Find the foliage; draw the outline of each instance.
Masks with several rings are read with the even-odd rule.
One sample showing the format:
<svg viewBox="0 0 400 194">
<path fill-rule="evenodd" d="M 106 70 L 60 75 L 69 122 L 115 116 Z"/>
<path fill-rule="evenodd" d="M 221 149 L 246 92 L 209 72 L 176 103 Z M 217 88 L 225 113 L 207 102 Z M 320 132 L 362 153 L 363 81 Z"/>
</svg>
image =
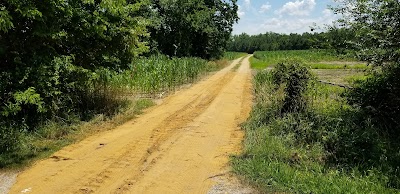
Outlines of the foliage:
<svg viewBox="0 0 400 194">
<path fill-rule="evenodd" d="M 182 0 L 178 1 L 174 0 L 153 0 L 152 5 L 161 23 L 150 30 L 152 39 L 156 42 L 157 50 L 166 55 L 171 56 L 183 57 L 192 56 L 208 59 L 217 59 L 223 56 L 226 45 L 230 37 L 232 30 L 232 25 L 238 20 L 237 11 L 238 7 L 235 0 L 223 1 L 225 0 Z"/>
<path fill-rule="evenodd" d="M 389 163 L 391 164 L 383 170 L 390 172 L 393 177 L 400 177 L 400 168 L 399 139 L 400 134 L 399 125 L 400 114 L 399 110 L 400 94 L 400 87 L 399 83 L 400 71 L 400 40 L 398 35 L 400 32 L 400 2 L 397 0 L 386 0 L 382 1 L 372 0 L 365 0 L 347 1 L 341 1 L 339 6 L 333 9 L 338 13 L 342 14 L 342 19 L 338 20 L 342 25 L 353 29 L 355 33 L 355 39 L 352 43 L 356 49 L 359 58 L 373 64 L 375 68 L 367 79 L 362 80 L 355 82 L 354 89 L 347 92 L 345 96 L 349 102 L 354 108 L 359 109 L 363 117 L 373 125 L 373 130 L 367 130 L 363 135 L 373 136 L 370 138 L 379 137 L 383 148 L 379 162 L 384 163 Z M 392 180 L 390 184 L 400 188 L 400 181 L 395 179 L 396 181 Z M 366 147 L 370 151 L 374 152 L 370 147 Z"/>
<path fill-rule="evenodd" d="M 385 139 L 373 132 L 374 126 L 363 118 L 356 109 L 352 109 L 340 95 L 344 90 L 337 87 L 324 85 L 317 82 L 310 82 L 304 96 L 308 103 L 307 109 L 281 114 L 285 96 L 284 88 L 278 86 L 275 73 L 264 71 L 257 73 L 254 80 L 255 104 L 249 120 L 243 126 L 246 131 L 245 150 L 243 154 L 232 159 L 234 171 L 244 177 L 263 191 L 268 192 L 321 193 L 398 193 L 396 182 L 400 179 L 396 174 L 396 164 L 384 160 L 395 157 L 385 152 L 391 148 L 386 143 Z"/>
<path fill-rule="evenodd" d="M 251 68 L 256 69 L 257 69 L 261 70 L 266 68 L 270 65 L 266 63 L 266 62 L 259 59 L 253 56 L 251 57 L 250 57 L 249 61 L 251 65 Z"/>
<path fill-rule="evenodd" d="M 296 61 L 288 61 L 283 63 L 279 63 L 272 71 L 273 82 L 277 85 L 284 85 L 284 93 L 285 95 L 283 103 L 282 112 L 286 113 L 287 112 L 297 112 L 305 110 L 306 106 L 306 102 L 304 98 L 303 99 L 303 94 L 307 88 L 308 82 L 310 80 L 311 76 L 309 69 L 302 65 Z"/>
<path fill-rule="evenodd" d="M 363 60 L 379 66 L 392 62 L 399 63 L 400 61 L 400 38 L 398 35 L 400 32 L 400 18 L 398 14 L 400 11 L 400 2 L 397 0 L 348 0 L 343 0 L 338 7 L 333 8 L 335 12 L 341 14 L 342 18 L 338 22 L 344 26 L 353 29 L 355 35 L 355 39 L 352 43 L 357 50 L 357 55 Z"/>
<path fill-rule="evenodd" d="M 326 193 L 398 193 L 399 191 L 388 186 L 389 180 L 395 180 L 379 168 L 386 165 L 378 162 L 374 167 L 361 168 L 362 160 L 358 160 L 358 164 L 352 163 L 351 159 L 367 154 L 366 157 L 371 156 L 379 157 L 376 152 L 362 150 L 363 146 L 370 145 L 378 146 L 382 144 L 369 144 L 379 142 L 372 133 L 367 136 L 361 134 L 367 125 L 362 124 L 349 114 L 344 114 L 349 107 L 339 95 L 344 89 L 312 82 L 305 94 L 310 104 L 303 112 L 292 112 L 281 115 L 280 110 L 283 106 L 285 95 L 284 89 L 276 85 L 273 73 L 267 71 L 257 72 L 254 80 L 255 102 L 250 118 L 243 126 L 246 131 L 244 153 L 232 159 L 233 168 L 236 173 L 245 177 L 251 184 L 256 186 L 263 192 Z M 334 159 L 349 159 L 345 162 L 340 163 Z M 339 154 L 337 147 L 344 148 Z M 364 126 L 355 126 L 360 124 Z"/>
</svg>

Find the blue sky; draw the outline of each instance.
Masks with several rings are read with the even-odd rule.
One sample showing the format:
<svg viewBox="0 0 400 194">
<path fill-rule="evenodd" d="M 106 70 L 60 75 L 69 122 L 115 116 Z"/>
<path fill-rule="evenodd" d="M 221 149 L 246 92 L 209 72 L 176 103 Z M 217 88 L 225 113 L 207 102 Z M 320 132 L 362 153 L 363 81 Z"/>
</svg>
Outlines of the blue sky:
<svg viewBox="0 0 400 194">
<path fill-rule="evenodd" d="M 336 15 L 333 14 L 331 10 L 327 9 L 329 5 L 335 5 L 334 0 L 238 0 L 239 9 L 238 14 L 241 19 L 240 19 L 238 23 L 234 25 L 233 34 L 239 34 L 244 32 L 251 35 L 263 33 L 271 31 L 271 32 L 286 33 L 297 33 L 310 32 L 310 28 L 313 24 L 322 27 L 326 24 L 331 24 L 335 19 Z"/>
</svg>

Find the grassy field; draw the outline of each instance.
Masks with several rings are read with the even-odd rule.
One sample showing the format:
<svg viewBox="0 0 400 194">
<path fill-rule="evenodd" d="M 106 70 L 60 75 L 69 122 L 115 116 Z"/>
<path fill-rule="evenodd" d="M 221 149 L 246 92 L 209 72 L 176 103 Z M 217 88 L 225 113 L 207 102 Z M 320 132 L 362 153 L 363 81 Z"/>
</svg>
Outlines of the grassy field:
<svg viewBox="0 0 400 194">
<path fill-rule="evenodd" d="M 364 69 L 367 67 L 366 64 L 358 62 L 354 59 L 350 57 L 339 57 L 335 55 L 331 52 L 327 50 L 300 50 L 296 51 L 259 51 L 255 52 L 254 57 L 251 62 L 252 68 L 259 69 L 263 69 L 269 66 L 275 65 L 280 62 L 287 60 L 295 60 L 301 62 L 306 65 L 313 69 Z"/>
</svg>

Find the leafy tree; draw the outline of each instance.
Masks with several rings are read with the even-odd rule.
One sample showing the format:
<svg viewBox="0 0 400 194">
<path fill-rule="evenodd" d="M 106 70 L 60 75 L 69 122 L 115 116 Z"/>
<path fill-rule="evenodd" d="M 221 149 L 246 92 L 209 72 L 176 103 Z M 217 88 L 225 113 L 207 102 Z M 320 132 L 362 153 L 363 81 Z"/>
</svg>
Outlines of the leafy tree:
<svg viewBox="0 0 400 194">
<path fill-rule="evenodd" d="M 366 80 L 359 81 L 355 84 L 354 89 L 347 92 L 346 96 L 349 102 L 360 111 L 362 117 L 373 125 L 374 132 L 367 131 L 368 135 L 375 133 L 381 144 L 379 147 L 382 154 L 379 160 L 374 163 L 383 166 L 382 170 L 389 174 L 390 181 L 390 185 L 396 188 L 400 188 L 400 126 L 400 23 L 400 1 L 396 0 L 345 0 L 341 2 L 340 6 L 334 9 L 338 13 L 342 14 L 343 18 L 339 21 L 343 26 L 352 28 L 355 33 L 355 38 L 353 44 L 356 49 L 359 58 L 368 62 L 376 67 Z M 364 149 L 363 152 L 371 152 L 371 149 Z"/>
<path fill-rule="evenodd" d="M 159 24 L 151 29 L 151 36 L 156 42 L 159 51 L 170 56 L 176 56 L 180 57 L 187 56 L 194 56 L 208 59 L 213 58 L 218 58 L 222 56 L 232 31 L 232 25 L 238 21 L 236 0 L 227 1 L 219 0 L 153 0 L 153 9 L 158 15 L 160 20 Z"/>
<path fill-rule="evenodd" d="M 340 6 L 333 9 L 338 13 L 342 14 L 343 18 L 339 22 L 346 27 L 350 27 L 354 30 L 356 38 L 354 44 L 359 51 L 358 52 L 360 59 L 371 62 L 372 64 L 380 66 L 388 63 L 399 62 L 400 58 L 400 35 L 399 37 L 400 29 L 400 19 L 399 15 L 400 11 L 400 2 L 397 0 L 355 0 L 357 1 L 349 0 L 340 1 Z"/>
<path fill-rule="evenodd" d="M 342 14 L 343 18 L 339 21 L 343 26 L 351 28 L 355 33 L 355 40 L 353 44 L 357 51 L 359 58 L 381 68 L 373 73 L 369 79 L 359 82 L 356 89 L 349 93 L 349 99 L 352 103 L 360 105 L 364 110 L 371 115 L 375 115 L 374 117 L 386 120 L 384 123 L 390 126 L 389 128 L 398 128 L 400 117 L 400 88 L 398 84 L 400 61 L 400 3 L 398 0 L 385 0 L 381 1 L 375 0 L 361 0 L 353 1 L 347 0 L 342 2 L 341 6 L 335 9 L 335 11 Z M 397 138 L 400 134 L 400 131 L 397 131 Z"/>
<path fill-rule="evenodd" d="M 143 37 L 148 36 L 147 30 L 148 20 L 139 15 L 139 11 L 150 2 L 139 0 L 30 0 L 1 0 L 0 5 L 0 134 L 0 151 L 13 150 L 12 145 L 18 145 L 18 134 L 32 129 L 42 120 L 59 117 L 64 118 L 72 114 L 78 114 L 92 111 L 85 108 L 89 99 L 84 97 L 93 91 L 93 84 L 98 77 L 93 71 L 99 67 L 118 69 L 126 67 L 134 57 L 148 50 L 146 43 L 142 41 Z"/>
</svg>

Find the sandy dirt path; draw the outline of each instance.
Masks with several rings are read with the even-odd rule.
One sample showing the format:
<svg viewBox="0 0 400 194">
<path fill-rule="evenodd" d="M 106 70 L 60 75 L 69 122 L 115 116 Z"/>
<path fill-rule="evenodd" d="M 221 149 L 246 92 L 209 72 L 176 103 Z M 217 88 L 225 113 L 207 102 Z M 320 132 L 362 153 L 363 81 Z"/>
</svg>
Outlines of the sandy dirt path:
<svg viewBox="0 0 400 194">
<path fill-rule="evenodd" d="M 247 56 L 236 71 L 234 67 L 239 63 L 239 59 L 234 61 L 230 66 L 216 73 L 209 78 L 199 82 L 192 87 L 178 92 L 167 98 L 159 105 L 148 110 L 141 116 L 120 126 L 115 129 L 92 136 L 76 144 L 64 148 L 49 158 L 38 162 L 29 169 L 18 175 L 17 180 L 11 189 L 10 193 L 143 193 L 207 193 L 216 183 L 214 179 L 229 170 L 228 166 L 229 156 L 240 151 L 243 134 L 238 125 L 247 118 L 251 109 L 251 73 Z"/>
</svg>

